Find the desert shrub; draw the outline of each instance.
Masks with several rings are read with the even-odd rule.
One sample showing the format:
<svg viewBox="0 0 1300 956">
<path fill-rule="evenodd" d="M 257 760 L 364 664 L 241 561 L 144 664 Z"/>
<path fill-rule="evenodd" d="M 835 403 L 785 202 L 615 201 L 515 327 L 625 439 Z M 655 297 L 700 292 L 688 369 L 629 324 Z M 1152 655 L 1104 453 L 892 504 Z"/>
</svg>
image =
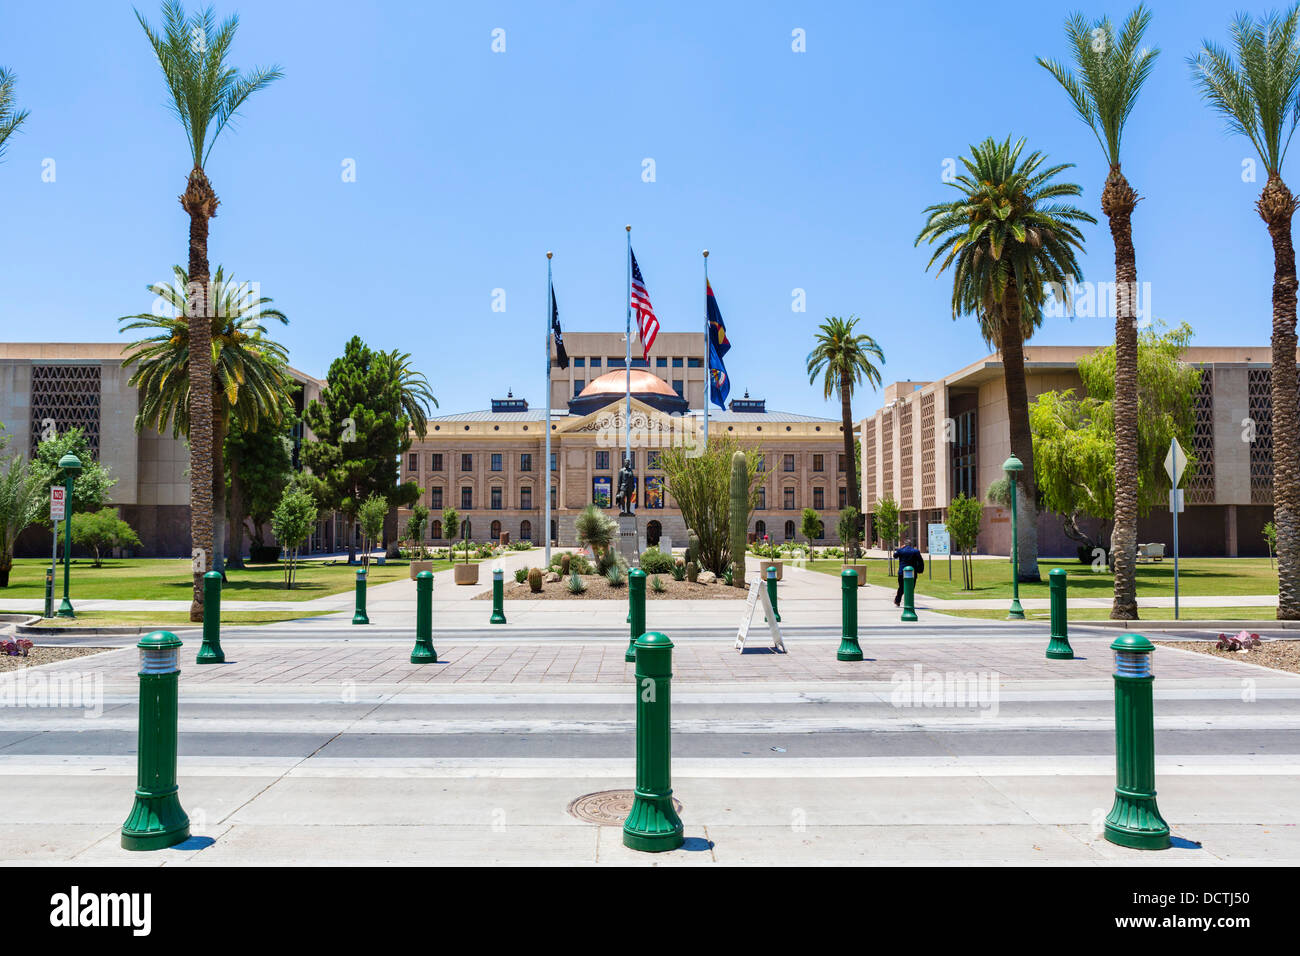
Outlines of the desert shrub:
<svg viewBox="0 0 1300 956">
<path fill-rule="evenodd" d="M 516 583 L 523 583 L 529 576 L 529 569 L 521 567 L 515 570 L 514 575 Z"/>
<path fill-rule="evenodd" d="M 657 575 L 651 577 L 651 590 L 656 593 L 662 593 L 666 591 L 666 586 L 661 578 Z"/>
<path fill-rule="evenodd" d="M 640 566 L 647 574 L 662 574 L 671 572 L 674 562 L 671 556 L 661 551 L 658 546 L 648 548 L 641 553 Z"/>
<path fill-rule="evenodd" d="M 672 565 L 671 572 L 675 581 L 683 581 L 686 576 L 686 563 L 679 559 Z"/>
<path fill-rule="evenodd" d="M 575 571 L 571 573 L 566 585 L 569 591 L 574 594 L 580 594 L 585 592 L 586 586 L 577 572 Z"/>
<path fill-rule="evenodd" d="M 618 565 L 614 563 L 607 571 L 604 576 L 611 587 L 616 588 L 622 587 L 626 582 L 626 577 L 622 568 Z"/>
</svg>

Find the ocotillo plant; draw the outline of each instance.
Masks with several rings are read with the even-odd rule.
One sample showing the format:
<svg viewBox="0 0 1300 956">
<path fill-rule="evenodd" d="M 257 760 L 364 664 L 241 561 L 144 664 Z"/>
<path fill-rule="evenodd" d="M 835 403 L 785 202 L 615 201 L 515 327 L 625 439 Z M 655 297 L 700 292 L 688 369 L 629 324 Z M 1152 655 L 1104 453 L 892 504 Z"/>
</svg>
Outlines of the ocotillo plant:
<svg viewBox="0 0 1300 956">
<path fill-rule="evenodd" d="M 748 503 L 749 483 L 747 469 L 747 458 L 744 452 L 737 452 L 733 455 L 731 466 L 729 523 L 730 529 L 730 552 L 732 560 L 732 583 L 739 587 L 745 587 L 745 561 L 746 533 L 749 514 Z"/>
</svg>

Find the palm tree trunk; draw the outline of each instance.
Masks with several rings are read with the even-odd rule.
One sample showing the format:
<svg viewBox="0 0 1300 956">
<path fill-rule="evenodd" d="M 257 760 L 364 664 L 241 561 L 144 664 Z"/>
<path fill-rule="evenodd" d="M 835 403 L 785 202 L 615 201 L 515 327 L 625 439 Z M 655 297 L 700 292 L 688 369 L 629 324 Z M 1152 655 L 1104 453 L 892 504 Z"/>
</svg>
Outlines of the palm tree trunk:
<svg viewBox="0 0 1300 956">
<path fill-rule="evenodd" d="M 851 383 L 841 374 L 840 390 L 842 419 L 842 436 L 844 448 L 848 493 L 847 504 L 861 511 L 861 495 L 854 463 L 854 450 L 853 423 L 851 407 Z M 855 528 L 855 534 L 852 544 L 855 556 L 860 535 L 860 530 Z"/>
<path fill-rule="evenodd" d="M 1018 293 L 1010 288 L 1006 294 L 1002 317 L 1000 345 L 1004 364 L 1004 378 L 1007 400 L 1011 451 L 1025 466 L 1017 479 L 1017 526 L 1019 581 L 1040 581 L 1037 559 L 1037 519 L 1032 438 L 1029 417 L 1023 350 L 1023 338 Z"/>
<path fill-rule="evenodd" d="M 1116 357 L 1114 413 L 1115 441 L 1115 487 L 1114 520 L 1111 544 L 1114 561 L 1114 596 L 1110 618 L 1120 620 L 1137 619 L 1136 586 L 1136 564 L 1138 497 L 1138 343 L 1135 303 L 1137 286 L 1135 252 L 1132 241 L 1131 214 L 1139 198 L 1117 166 L 1112 167 L 1102 194 L 1101 206 L 1108 218 L 1114 245 L 1117 308 L 1115 329 Z"/>
<path fill-rule="evenodd" d="M 209 267 L 207 246 L 209 219 L 215 215 L 218 200 L 204 171 L 197 164 L 189 175 L 186 189 L 179 200 L 190 218 L 190 230 L 188 272 L 191 288 L 186 292 L 189 333 L 189 413 L 191 538 L 195 556 L 190 621 L 201 622 L 203 617 L 203 576 L 210 567 L 214 556 L 213 525 L 213 410 L 210 307 L 208 300 Z"/>
<path fill-rule="evenodd" d="M 1274 250 L 1275 268 L 1273 289 L 1272 378 L 1271 386 L 1272 410 L 1274 522 L 1277 532 L 1277 566 L 1279 589 L 1278 619 L 1300 619 L 1300 422 L 1297 418 L 1296 318 L 1297 298 L 1297 278 L 1291 223 L 1297 201 L 1280 177 L 1272 175 L 1265 187 L 1258 204 L 1259 213 L 1267 224 Z"/>
</svg>

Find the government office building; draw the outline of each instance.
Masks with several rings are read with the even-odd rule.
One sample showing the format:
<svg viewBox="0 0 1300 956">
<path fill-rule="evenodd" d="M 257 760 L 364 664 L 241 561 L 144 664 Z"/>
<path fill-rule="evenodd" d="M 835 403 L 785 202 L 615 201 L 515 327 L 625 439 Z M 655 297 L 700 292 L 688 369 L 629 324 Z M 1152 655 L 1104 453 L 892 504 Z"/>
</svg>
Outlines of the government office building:
<svg viewBox="0 0 1300 956">
<path fill-rule="evenodd" d="M 548 398 L 551 408 L 551 458 L 545 463 L 546 411 L 510 394 L 491 403 L 490 409 L 431 417 L 425 439 L 416 438 L 403 463 L 402 479 L 418 482 L 430 511 L 429 540 L 443 545 L 457 530 L 442 527 L 441 510 L 450 505 L 458 510 L 472 540 L 521 540 L 544 543 L 544 494 L 552 500 L 551 540 L 561 545 L 576 545 L 574 523 L 581 510 L 593 502 L 612 510 L 623 455 L 628 371 L 623 336 L 617 333 L 567 333 L 564 338 L 570 366 L 562 370 L 552 356 Z M 778 541 L 802 539 L 801 510 L 811 506 L 823 519 L 819 546 L 835 544 L 836 517 L 848 496 L 840 421 L 767 409 L 764 398 L 733 397 L 727 410 L 709 409 L 710 435 L 726 432 L 765 452 L 758 504 L 748 531 Z M 648 360 L 635 356 L 630 370 L 632 405 L 632 465 L 639 533 L 649 546 L 668 538 L 673 547 L 685 545 L 687 528 L 666 485 L 658 457 L 691 418 L 702 414 L 706 382 L 704 333 L 659 332 Z"/>
<path fill-rule="evenodd" d="M 864 509 L 870 514 L 882 497 L 893 496 L 914 541 L 925 550 L 927 524 L 945 521 L 948 502 L 960 492 L 984 500 L 990 484 L 1004 476 L 1001 467 L 1011 451 L 1002 359 L 996 352 L 936 381 L 898 381 L 885 388 L 882 407 L 857 425 L 862 439 Z M 1261 529 L 1272 518 L 1271 351 L 1266 347 L 1188 347 L 1182 359 L 1204 372 L 1194 404 L 1195 416 L 1190 450 L 1200 463 L 1183 481 L 1185 510 L 1179 517 L 1180 552 L 1186 556 L 1262 556 L 1268 553 Z M 1028 345 L 1024 348 L 1028 399 L 1049 390 L 1083 389 L 1076 362 L 1096 348 Z M 980 553 L 1009 555 L 1011 538 L 1009 510 L 986 503 L 978 547 Z M 1078 545 L 1065 535 L 1058 515 L 1038 514 L 1039 553 L 1043 556 L 1076 557 Z M 1167 505 L 1157 505 L 1138 525 L 1138 542 L 1161 542 L 1171 554 L 1173 524 Z"/>
</svg>

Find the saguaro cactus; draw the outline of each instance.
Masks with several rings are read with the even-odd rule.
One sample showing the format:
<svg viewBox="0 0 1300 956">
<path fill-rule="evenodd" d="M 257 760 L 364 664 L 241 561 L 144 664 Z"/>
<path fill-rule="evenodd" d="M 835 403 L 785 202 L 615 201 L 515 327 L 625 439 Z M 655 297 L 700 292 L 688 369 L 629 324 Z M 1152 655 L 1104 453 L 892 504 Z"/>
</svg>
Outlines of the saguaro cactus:
<svg viewBox="0 0 1300 956">
<path fill-rule="evenodd" d="M 732 573 L 732 582 L 734 586 L 745 588 L 745 560 L 746 534 L 749 510 L 748 505 L 749 486 L 746 454 L 742 451 L 738 451 L 732 456 L 730 484 L 730 551 L 733 564 Z"/>
</svg>

